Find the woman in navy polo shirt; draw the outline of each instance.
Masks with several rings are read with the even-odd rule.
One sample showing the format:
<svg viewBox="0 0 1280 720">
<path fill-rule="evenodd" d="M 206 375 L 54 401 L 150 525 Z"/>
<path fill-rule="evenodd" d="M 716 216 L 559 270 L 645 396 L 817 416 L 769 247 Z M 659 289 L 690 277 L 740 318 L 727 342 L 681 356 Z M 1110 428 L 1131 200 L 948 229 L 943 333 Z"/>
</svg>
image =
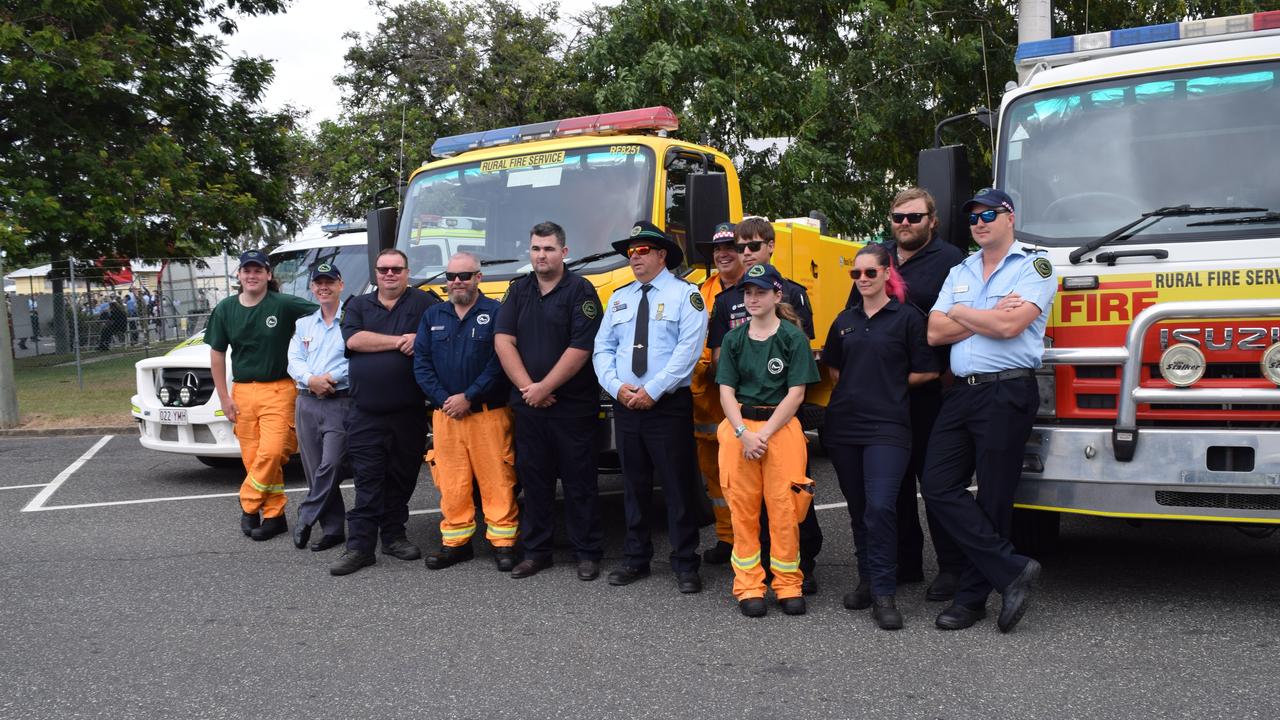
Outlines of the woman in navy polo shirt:
<svg viewBox="0 0 1280 720">
<path fill-rule="evenodd" d="M 821 359 L 836 379 L 824 426 L 824 441 L 848 505 L 856 545 L 859 585 L 845 596 L 844 605 L 851 610 L 872 607 L 872 617 L 882 629 L 901 629 L 903 619 L 895 604 L 897 561 L 896 499 L 912 446 L 907 389 L 938 377 L 937 361 L 926 340 L 927 321 L 923 311 L 905 302 L 905 283 L 893 268 L 888 252 L 882 245 L 870 244 L 859 250 L 850 273 L 861 300 L 837 316 L 830 329 Z"/>
</svg>

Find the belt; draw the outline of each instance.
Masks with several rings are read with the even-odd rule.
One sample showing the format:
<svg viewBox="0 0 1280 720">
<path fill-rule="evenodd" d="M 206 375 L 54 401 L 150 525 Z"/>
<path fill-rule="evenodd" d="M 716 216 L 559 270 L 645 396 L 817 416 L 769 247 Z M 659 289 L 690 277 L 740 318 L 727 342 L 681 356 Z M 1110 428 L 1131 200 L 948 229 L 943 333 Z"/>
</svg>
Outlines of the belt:
<svg viewBox="0 0 1280 720">
<path fill-rule="evenodd" d="M 349 389 L 344 389 L 338 390 L 330 394 L 323 396 L 319 396 L 308 389 L 302 388 L 298 388 L 298 394 L 321 400 L 337 399 L 349 397 Z"/>
<path fill-rule="evenodd" d="M 958 384 L 978 385 L 1005 380 L 1035 376 L 1035 370 L 1026 368 L 1017 368 L 992 373 L 978 374 L 967 376 L 958 376 L 954 379 Z"/>
<path fill-rule="evenodd" d="M 766 421 L 770 419 L 776 409 L 776 406 L 747 406 L 745 405 L 741 407 L 741 414 L 742 418 L 758 421 Z"/>
</svg>

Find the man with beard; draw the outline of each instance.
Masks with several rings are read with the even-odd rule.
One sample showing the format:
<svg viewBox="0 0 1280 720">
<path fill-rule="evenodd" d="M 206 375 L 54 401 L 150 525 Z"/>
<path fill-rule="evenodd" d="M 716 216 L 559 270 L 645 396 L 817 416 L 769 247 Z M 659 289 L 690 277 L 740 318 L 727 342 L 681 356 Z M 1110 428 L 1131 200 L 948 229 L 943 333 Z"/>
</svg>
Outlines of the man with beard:
<svg viewBox="0 0 1280 720">
<path fill-rule="evenodd" d="M 473 476 L 479 488 L 486 525 L 485 536 L 492 545 L 497 570 L 509 573 L 515 565 L 514 547 L 517 535 L 517 508 L 514 495 L 515 480 L 511 409 L 506 405 L 510 388 L 494 348 L 494 321 L 502 305 L 479 291 L 482 275 L 478 258 L 462 251 L 450 258 L 445 273 L 449 302 L 433 306 L 424 314 L 415 340 L 414 371 L 418 385 L 435 408 L 432 415 L 434 446 L 427 456 L 433 480 L 441 494 L 441 549 L 425 557 L 428 569 L 443 569 L 474 558 L 471 539 L 476 530 L 472 485 Z"/>
<path fill-rule="evenodd" d="M 907 301 L 926 313 L 931 309 L 950 270 L 965 258 L 963 250 L 934 236 L 938 223 L 933 197 L 923 188 L 910 187 L 895 195 L 889 217 L 892 239 L 885 244 L 895 268 L 906 282 Z M 898 562 L 898 581 L 915 582 L 923 579 L 923 532 L 919 520 L 917 488 L 930 434 L 942 403 L 942 381 L 937 379 L 909 389 L 912 450 L 897 502 Z M 939 567 L 938 575 L 926 591 L 926 599 L 943 602 L 952 598 L 965 557 L 927 507 L 926 516 Z M 851 609 L 864 609 L 871 604 L 870 585 L 861 581 L 845 604 Z M 945 375 L 950 347 L 945 345 L 934 348 L 938 366 Z M 862 302 L 857 288 L 852 286 L 846 308 Z"/>
</svg>

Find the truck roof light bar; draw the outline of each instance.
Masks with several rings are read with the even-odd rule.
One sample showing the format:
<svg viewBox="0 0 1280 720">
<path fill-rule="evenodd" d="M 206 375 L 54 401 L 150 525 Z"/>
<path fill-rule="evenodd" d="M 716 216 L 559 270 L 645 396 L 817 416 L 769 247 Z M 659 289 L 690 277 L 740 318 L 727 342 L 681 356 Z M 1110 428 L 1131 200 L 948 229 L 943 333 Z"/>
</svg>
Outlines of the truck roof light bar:
<svg viewBox="0 0 1280 720">
<path fill-rule="evenodd" d="M 1116 48 L 1191 40 L 1199 41 L 1223 36 L 1280 29 L 1280 10 L 1248 14 L 1162 24 L 1100 32 L 1035 41 L 1019 45 L 1015 54 L 1015 62 L 1021 65 L 1049 59 L 1064 61 L 1083 59 L 1091 54 Z M 1083 54 L 1078 58 L 1067 57 L 1075 54 Z"/>
<path fill-rule="evenodd" d="M 542 122 L 525 125 L 445 137 L 435 141 L 430 152 L 433 156 L 445 158 L 479 148 L 492 147 L 560 137 L 570 137 L 584 135 L 605 135 L 645 131 L 673 131 L 679 128 L 678 119 L 672 110 L 663 106 L 645 108 Z"/>
</svg>

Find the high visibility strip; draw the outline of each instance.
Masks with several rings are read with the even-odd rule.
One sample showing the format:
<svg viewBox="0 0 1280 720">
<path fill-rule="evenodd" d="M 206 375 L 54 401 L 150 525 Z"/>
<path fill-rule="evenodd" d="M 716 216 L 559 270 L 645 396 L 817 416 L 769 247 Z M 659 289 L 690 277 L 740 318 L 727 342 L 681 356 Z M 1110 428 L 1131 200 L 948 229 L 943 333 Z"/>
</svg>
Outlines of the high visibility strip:
<svg viewBox="0 0 1280 720">
<path fill-rule="evenodd" d="M 468 538 L 475 534 L 476 527 L 475 522 L 465 527 L 449 530 L 441 529 L 442 538 L 449 539 Z"/>
<path fill-rule="evenodd" d="M 741 558 L 736 555 L 731 553 L 731 561 L 734 567 L 743 570 L 748 570 L 760 565 L 760 552 L 758 552 L 748 558 Z"/>
<path fill-rule="evenodd" d="M 799 571 L 799 563 L 798 559 L 793 562 L 787 562 L 780 560 L 776 557 L 770 556 L 770 568 L 776 572 L 795 572 Z"/>
<path fill-rule="evenodd" d="M 251 486 L 260 492 L 267 494 L 280 494 L 284 493 L 285 485 L 282 483 L 269 485 L 260 483 L 251 476 L 247 478 Z"/>
<path fill-rule="evenodd" d="M 491 524 L 487 524 L 487 533 L 493 537 L 504 538 L 511 538 L 516 536 L 518 530 L 517 526 L 502 526 Z"/>
</svg>

